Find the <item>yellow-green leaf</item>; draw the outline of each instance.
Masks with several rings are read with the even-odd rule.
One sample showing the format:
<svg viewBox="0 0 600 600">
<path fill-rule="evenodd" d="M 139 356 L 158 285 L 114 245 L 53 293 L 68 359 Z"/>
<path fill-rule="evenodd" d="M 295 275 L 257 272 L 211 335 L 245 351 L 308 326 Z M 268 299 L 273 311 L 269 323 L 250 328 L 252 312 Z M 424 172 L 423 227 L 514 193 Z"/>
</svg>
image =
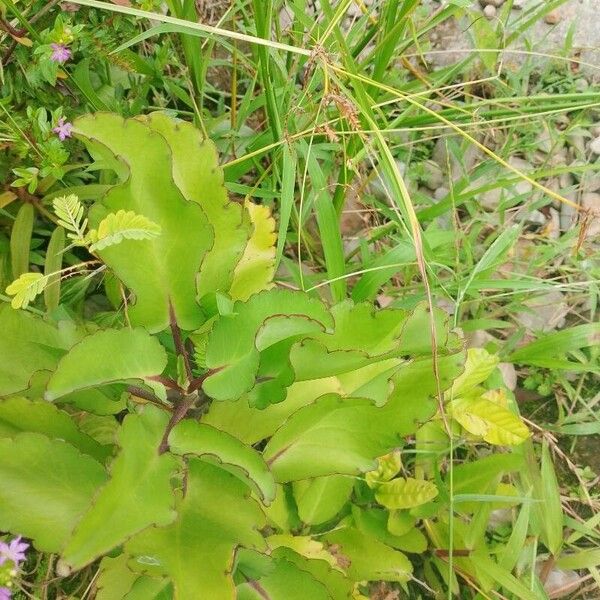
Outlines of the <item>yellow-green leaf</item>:
<svg viewBox="0 0 600 600">
<path fill-rule="evenodd" d="M 101 250 L 107 247 L 117 244 L 126 239 L 133 239 L 137 240 L 148 239 L 155 237 L 161 233 L 161 227 L 146 217 L 131 211 L 120 210 L 115 213 L 108 214 L 99 224 L 97 230 L 93 230 L 90 234 L 93 243 L 90 247 L 91 251 Z"/>
<path fill-rule="evenodd" d="M 434 483 L 424 480 L 419 480 L 412 478 L 398 478 L 391 481 L 383 483 L 378 487 L 375 493 L 376 500 L 382 505 L 390 509 L 407 509 L 422 505 L 430 501 L 438 495 L 438 490 Z"/>
<path fill-rule="evenodd" d="M 84 238 L 88 220 L 83 218 L 84 212 L 84 207 L 75 194 L 69 194 L 71 195 L 58 197 L 53 200 L 53 209 L 58 219 L 58 224 L 64 228 L 68 232 L 67 237 L 77 243 L 82 243 Z"/>
<path fill-rule="evenodd" d="M 490 375 L 496 367 L 499 361 L 498 357 L 489 353 L 485 350 L 481 348 L 470 348 L 467 352 L 467 358 L 464 372 L 454 381 L 451 392 L 451 397 L 456 398 L 463 395 L 485 381 Z"/>
<path fill-rule="evenodd" d="M 399 473 L 402 464 L 400 451 L 396 450 L 379 458 L 378 459 L 378 468 L 365 474 L 365 479 L 370 488 L 377 488 L 381 483 L 390 481 L 392 479 Z"/>
<path fill-rule="evenodd" d="M 274 275 L 276 250 L 275 248 L 276 236 L 274 232 L 275 228 L 275 222 L 268 207 L 255 204 L 251 202 L 246 202 L 245 207 L 249 214 L 254 230 L 242 257 L 235 270 L 230 294 L 232 298 L 245 300 L 251 295 L 269 287 Z"/>
<path fill-rule="evenodd" d="M 6 293 L 12 297 L 11 306 L 16 309 L 22 308 L 26 308 L 30 302 L 34 300 L 36 296 L 43 292 L 49 278 L 40 273 L 30 272 L 23 274 L 6 288 Z"/>
<path fill-rule="evenodd" d="M 471 434 L 482 438 L 490 444 L 499 445 L 519 445 L 529 437 L 530 432 L 518 416 L 502 406 L 483 397 L 475 399 L 469 398 L 460 398 L 451 402 L 449 406 L 449 412 L 454 419 Z"/>
</svg>

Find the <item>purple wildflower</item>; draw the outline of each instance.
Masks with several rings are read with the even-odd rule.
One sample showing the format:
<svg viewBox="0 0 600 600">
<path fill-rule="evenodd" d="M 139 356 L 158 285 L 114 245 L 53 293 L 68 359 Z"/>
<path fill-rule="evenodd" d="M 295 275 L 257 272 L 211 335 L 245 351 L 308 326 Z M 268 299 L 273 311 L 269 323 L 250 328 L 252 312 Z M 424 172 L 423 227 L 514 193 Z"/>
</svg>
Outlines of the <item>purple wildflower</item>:
<svg viewBox="0 0 600 600">
<path fill-rule="evenodd" d="M 0 600 L 11 600 L 11 590 L 5 587 L 0 587 Z"/>
<path fill-rule="evenodd" d="M 64 117 L 58 118 L 57 126 L 53 128 L 53 132 L 57 134 L 60 140 L 63 141 L 67 138 L 71 138 L 71 132 L 73 127 L 71 123 L 67 122 Z"/>
<path fill-rule="evenodd" d="M 21 542 L 21 535 L 13 540 L 8 544 L 0 541 L 0 565 L 9 560 L 13 562 L 15 566 L 19 566 L 20 563 L 25 560 L 25 551 L 29 546 L 29 544 Z"/>
<path fill-rule="evenodd" d="M 50 59 L 53 61 L 62 64 L 66 62 L 71 58 L 72 54 L 71 50 L 67 46 L 63 44 L 57 43 L 51 43 L 52 53 Z"/>
</svg>

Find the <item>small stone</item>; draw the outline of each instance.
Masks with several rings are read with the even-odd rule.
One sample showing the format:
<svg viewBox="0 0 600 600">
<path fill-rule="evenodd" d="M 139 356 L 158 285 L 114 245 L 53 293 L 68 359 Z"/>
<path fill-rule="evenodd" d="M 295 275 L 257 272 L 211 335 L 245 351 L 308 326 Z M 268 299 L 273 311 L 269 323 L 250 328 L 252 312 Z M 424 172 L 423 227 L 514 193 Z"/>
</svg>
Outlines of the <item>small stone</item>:
<svg viewBox="0 0 600 600">
<path fill-rule="evenodd" d="M 560 213 L 556 208 L 550 207 L 549 212 L 550 217 L 547 224 L 545 232 L 549 238 L 554 240 L 559 239 L 560 235 Z"/>
<path fill-rule="evenodd" d="M 434 191 L 434 200 L 439 201 L 445 198 L 449 193 L 449 189 L 443 186 L 441 186 Z"/>
<path fill-rule="evenodd" d="M 513 10 L 522 10 L 524 7 L 526 3 L 526 0 L 513 0 L 512 7 Z"/>
<path fill-rule="evenodd" d="M 582 78 L 577 79 L 575 82 L 575 88 L 578 93 L 582 93 L 588 90 L 590 84 L 589 84 L 588 80 L 582 77 Z"/>
<path fill-rule="evenodd" d="M 483 12 L 486 18 L 490 20 L 496 17 L 496 13 L 497 11 L 495 6 L 491 4 L 489 4 L 484 7 Z"/>
<path fill-rule="evenodd" d="M 556 144 L 552 132 L 549 127 L 547 123 L 543 123 L 542 130 L 538 134 L 535 141 L 539 150 L 545 153 L 548 153 L 552 151 L 556 148 Z"/>
<path fill-rule="evenodd" d="M 576 150 L 576 154 L 585 154 L 585 145 L 586 131 L 580 128 L 576 128 L 566 133 L 566 139 L 570 146 Z"/>
<path fill-rule="evenodd" d="M 592 126 L 590 130 L 592 134 L 592 136 L 596 138 L 599 137 L 600 137 L 600 124 L 595 124 L 597 125 Z"/>
<path fill-rule="evenodd" d="M 553 567 L 546 576 L 543 584 L 544 590 L 550 600 L 556 600 L 569 597 L 579 588 L 583 580 L 576 571 L 570 570 L 566 570 Z M 535 567 L 536 573 L 540 576 L 544 570 L 544 561 L 538 560 Z"/>
<path fill-rule="evenodd" d="M 586 221 L 586 238 L 597 238 L 600 234 L 600 193 L 584 193 L 581 198 L 581 207 L 589 212 Z"/>
<path fill-rule="evenodd" d="M 423 169 L 423 173 L 419 180 L 429 189 L 433 191 L 439 188 L 444 183 L 442 168 L 435 162 L 431 160 L 428 160 L 422 163 Z"/>
<path fill-rule="evenodd" d="M 498 368 L 501 372 L 504 383 L 509 390 L 512 391 L 516 390 L 517 380 L 517 376 L 515 368 L 512 363 L 499 363 Z"/>
<path fill-rule="evenodd" d="M 589 147 L 590 151 L 597 155 L 600 155 L 600 136 L 598 136 L 590 142 Z"/>
<path fill-rule="evenodd" d="M 545 24 L 546 23 L 550 25 L 555 25 L 560 22 L 561 18 L 560 13 L 556 10 L 554 10 L 550 12 L 544 17 Z"/>
<path fill-rule="evenodd" d="M 569 311 L 569 306 L 564 301 L 564 296 L 559 290 L 553 290 L 524 302 L 526 309 L 515 316 L 516 320 L 532 332 L 548 332 L 563 327 L 565 323 L 565 317 Z"/>
</svg>

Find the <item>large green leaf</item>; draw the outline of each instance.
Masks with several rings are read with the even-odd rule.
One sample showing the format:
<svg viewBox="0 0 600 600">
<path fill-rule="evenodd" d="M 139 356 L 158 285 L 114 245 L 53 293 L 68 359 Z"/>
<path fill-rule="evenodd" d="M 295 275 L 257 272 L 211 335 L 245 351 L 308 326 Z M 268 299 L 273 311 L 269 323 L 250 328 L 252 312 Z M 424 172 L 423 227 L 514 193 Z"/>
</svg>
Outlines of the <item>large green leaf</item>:
<svg viewBox="0 0 600 600">
<path fill-rule="evenodd" d="M 94 502 L 77 526 L 63 553 L 64 560 L 73 568 L 80 568 L 122 543 L 132 535 L 151 525 L 166 525 L 175 518 L 173 493 L 171 487 L 171 480 L 178 465 L 177 459 L 168 453 L 159 455 L 158 448 L 169 417 L 155 407 L 148 405 L 140 415 L 130 414 L 124 419 L 119 438 L 121 453 L 111 465 L 111 478 L 95 497 Z"/>
<path fill-rule="evenodd" d="M 339 512 L 349 499 L 355 481 L 350 477 L 338 475 L 331 475 L 307 480 L 296 481 L 293 485 L 293 491 L 298 510 L 298 514 L 303 522 L 312 525 L 323 523 L 334 517 Z"/>
<path fill-rule="evenodd" d="M 412 571 L 412 565 L 404 554 L 384 544 L 372 537 L 350 527 L 342 527 L 327 534 L 323 537 L 329 545 L 329 551 L 339 557 L 338 563 L 349 565 L 345 568 L 354 581 L 390 581 L 405 582 L 410 579 Z"/>
<path fill-rule="evenodd" d="M 62 337 L 59 330 L 38 317 L 35 317 L 24 311 L 12 309 L 9 305 L 5 304 L 0 307 L 0 357 L 0 395 L 6 395 L 21 391 L 27 388 L 31 378 L 36 371 L 47 369 L 54 369 L 60 357 L 64 354 L 68 347 L 67 341 Z"/>
<path fill-rule="evenodd" d="M 60 439 L 72 445 L 84 454 L 88 454 L 102 463 L 110 453 L 110 448 L 103 447 L 93 439 L 79 430 L 70 415 L 45 401 L 33 401 L 20 397 L 13 397 L 6 399 L 0 400 L 0 438 L 13 438 L 20 433 L 25 432 L 39 433 L 54 439 Z"/>
<path fill-rule="evenodd" d="M 375 458 L 383 454 L 400 441 L 394 431 L 394 424 L 384 417 L 384 410 L 373 405 L 371 401 L 360 399 L 344 399 L 334 394 L 328 394 L 293 414 L 273 436 L 265 448 L 264 457 L 278 481 L 292 481 L 317 476 L 335 474 L 357 474 L 372 470 L 376 465 Z"/>
<path fill-rule="evenodd" d="M 167 354 L 156 338 L 152 337 L 144 328 L 107 330 L 89 335 L 71 349 L 60 361 L 56 370 L 48 382 L 45 396 L 46 400 L 53 400 L 74 391 L 129 379 L 138 379 L 161 374 L 167 363 Z"/>
<path fill-rule="evenodd" d="M 254 386 L 260 363 L 261 352 L 286 340 L 304 336 L 332 325 L 332 320 L 328 310 L 322 303 L 302 293 L 282 289 L 267 291 L 257 294 L 244 303 L 236 302 L 232 315 L 221 316 L 210 335 L 206 352 L 206 367 L 218 371 L 204 382 L 203 389 L 210 397 L 220 400 L 234 400 Z M 285 349 L 282 355 L 278 353 L 277 365 L 287 364 Z"/>
<path fill-rule="evenodd" d="M 203 597 L 213 600 L 232 600 L 236 597 L 232 574 L 236 547 L 241 546 L 259 549 L 264 548 L 264 540 L 257 530 L 264 525 L 264 517 L 257 503 L 248 498 L 246 486 L 226 471 L 196 459 L 190 459 L 187 476 L 185 494 L 178 504 L 176 521 L 166 527 L 153 527 L 139 534 L 127 543 L 126 549 L 129 554 L 140 557 L 141 568 L 150 558 L 154 568 L 167 574 L 174 583 L 175 598 L 182 600 Z"/>
<path fill-rule="evenodd" d="M 268 574 L 258 580 L 252 580 L 238 585 L 235 600 L 331 600 L 345 597 L 343 596 L 332 596 L 324 583 L 320 582 L 309 572 L 292 562 L 283 558 L 274 561 L 275 568 Z"/>
<path fill-rule="evenodd" d="M 148 240 L 124 240 L 119 244 L 99 251 L 100 257 L 135 296 L 135 303 L 128 308 L 132 324 L 145 326 L 153 332 L 166 328 L 169 322 L 169 303 L 173 306 L 176 318 L 182 328 L 190 330 L 199 326 L 204 318 L 196 302 L 196 279 L 203 257 L 213 244 L 214 232 L 208 221 L 205 213 L 197 202 L 188 201 L 176 185 L 173 176 L 173 152 L 164 137 L 140 121 L 122 118 L 113 114 L 99 113 L 78 118 L 74 123 L 74 133 L 94 150 L 101 146 L 104 154 L 110 153 L 119 158 L 128 174 L 123 182 L 111 188 L 102 200 L 90 212 L 90 224 L 96 228 L 108 212 L 132 211 L 151 220 L 161 228 L 161 235 Z M 215 169 L 214 159 L 202 165 L 206 169 Z M 210 195 L 212 190 L 204 188 L 203 194 Z"/>
<path fill-rule="evenodd" d="M 215 233 L 213 245 L 207 252 L 203 260 L 197 282 L 198 295 L 201 299 L 205 294 L 218 291 L 226 292 L 230 289 L 234 276 L 234 272 L 242 256 L 246 243 L 251 235 L 252 227 L 249 216 L 240 204 L 229 200 L 223 182 L 223 171 L 218 165 L 218 158 L 214 144 L 209 140 L 205 139 L 200 131 L 189 123 L 174 120 L 161 113 L 154 113 L 149 116 L 139 118 L 149 126 L 162 135 L 168 144 L 173 155 L 172 170 L 175 183 L 185 198 L 200 205 Z"/>
<path fill-rule="evenodd" d="M 171 452 L 181 455 L 191 454 L 222 467 L 252 486 L 260 495 L 265 502 L 270 503 L 275 497 L 275 483 L 272 475 L 262 457 L 256 450 L 232 436 L 209 425 L 203 424 L 190 420 L 183 420 L 170 433 L 168 440 Z"/>
<path fill-rule="evenodd" d="M 275 246 L 276 236 L 274 232 L 275 228 L 275 221 L 271 215 L 271 210 L 266 206 L 256 205 L 247 200 L 245 206 L 250 215 L 254 230 L 242 257 L 235 270 L 234 278 L 230 292 L 231 298 L 244 300 L 255 294 L 271 286 L 275 270 L 275 257 L 276 251 Z"/>
<path fill-rule="evenodd" d="M 11 438 L 0 439 L 0 530 L 22 535 L 32 539 L 39 550 L 50 552 L 60 551 L 63 547 L 77 521 L 89 506 L 96 491 L 105 481 L 107 476 L 103 467 L 88 455 L 81 454 L 77 449 L 63 441 L 50 439 L 40 434 L 26 432 Z"/>
<path fill-rule="evenodd" d="M 95 600 L 114 600 L 117 598 L 124 598 L 132 587 L 135 581 L 139 578 L 139 574 L 131 570 L 127 565 L 129 556 L 122 554 L 116 557 L 104 557 L 100 563 L 98 577 L 96 581 L 96 593 Z"/>
</svg>

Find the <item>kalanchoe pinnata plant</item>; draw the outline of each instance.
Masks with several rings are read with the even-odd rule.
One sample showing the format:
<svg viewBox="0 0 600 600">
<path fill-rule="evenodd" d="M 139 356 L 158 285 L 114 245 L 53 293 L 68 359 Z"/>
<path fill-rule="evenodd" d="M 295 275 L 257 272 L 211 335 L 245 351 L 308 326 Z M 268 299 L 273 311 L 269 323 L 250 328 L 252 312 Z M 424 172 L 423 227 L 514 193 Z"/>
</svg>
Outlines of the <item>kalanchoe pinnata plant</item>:
<svg viewBox="0 0 600 600">
<path fill-rule="evenodd" d="M 504 477 L 503 495 L 517 494 L 518 474 L 524 459 L 518 450 L 529 435 L 510 396 L 497 384 L 497 358 L 483 351 L 465 352 L 461 332 L 449 330 L 444 313 L 421 304 L 411 311 L 344 302 L 330 306 L 313 294 L 276 287 L 273 282 L 275 258 L 274 222 L 267 207 L 228 200 L 214 147 L 192 126 L 158 114 L 128 120 L 102 113 L 76 119 L 72 130 L 113 183 L 89 209 L 69 190 L 49 206 L 58 222 L 47 252 L 48 267 L 43 273 L 21 266 L 7 292 L 13 301 L 0 307 L 0 396 L 0 529 L 24 535 L 40 551 L 59 554 L 62 574 L 98 563 L 97 600 L 125 598 L 335 600 L 364 598 L 371 581 L 411 586 L 416 554 L 441 571 L 450 546 L 449 523 L 461 548 L 476 548 L 476 555 L 461 554 L 460 572 L 488 590 L 495 583 L 480 570 L 496 561 L 478 541 L 485 533 L 485 519 L 476 518 L 477 502 L 453 505 L 445 486 L 449 434 L 455 446 L 487 443 L 517 450 L 487 457 L 485 468 L 469 463 L 454 470 L 454 490 L 464 496 L 495 493 Z M 91 302 L 78 309 L 60 285 L 73 277 L 101 282 L 114 308 L 100 320 Z M 77 252 L 83 263 L 62 267 L 65 247 Z M 432 324 L 438 341 L 434 356 L 430 336 Z M 34 217 L 26 210 L 18 223 Z"/>
</svg>

